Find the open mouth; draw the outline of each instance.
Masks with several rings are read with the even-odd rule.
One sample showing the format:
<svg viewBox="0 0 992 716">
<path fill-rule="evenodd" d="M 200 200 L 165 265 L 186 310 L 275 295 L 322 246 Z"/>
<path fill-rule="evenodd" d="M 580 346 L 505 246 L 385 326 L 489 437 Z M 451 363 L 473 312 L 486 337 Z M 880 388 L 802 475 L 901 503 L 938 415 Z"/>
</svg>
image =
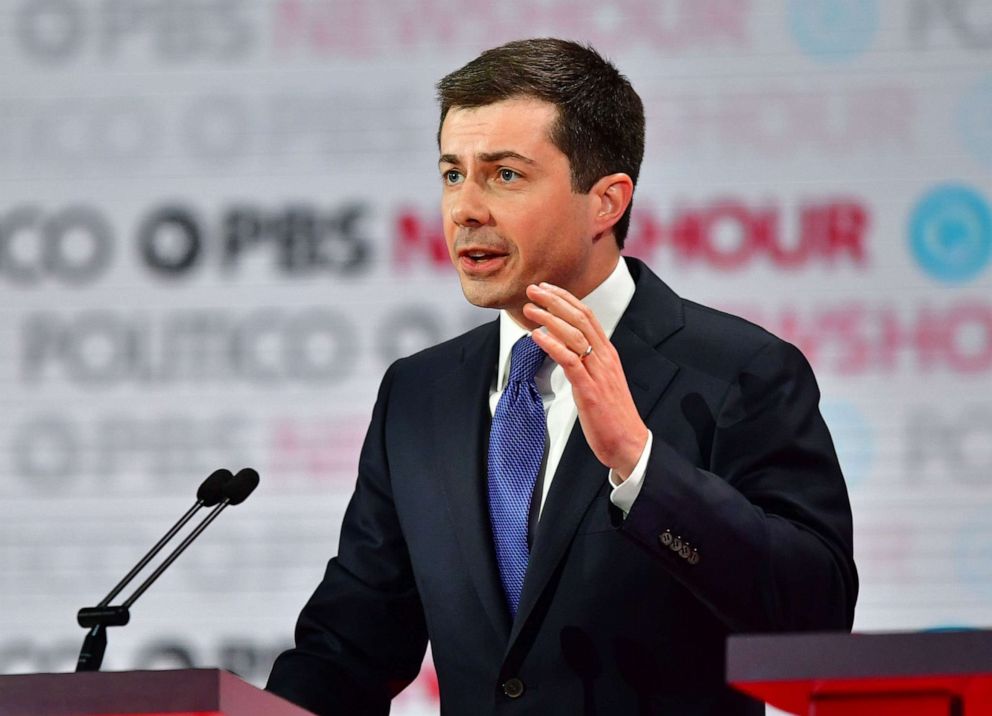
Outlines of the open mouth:
<svg viewBox="0 0 992 716">
<path fill-rule="evenodd" d="M 459 268 L 463 275 L 476 277 L 478 278 L 493 275 L 502 269 L 508 259 L 508 254 L 498 253 L 480 249 L 471 249 L 459 253 Z"/>
<path fill-rule="evenodd" d="M 456 265 L 463 276 L 482 278 L 493 276 L 503 270 L 511 258 L 511 252 L 507 250 L 509 246 L 503 241 L 489 241 L 481 239 L 474 241 L 463 240 L 456 243 L 457 261 Z"/>
<path fill-rule="evenodd" d="M 475 263 L 482 263 L 489 260 L 505 256 L 505 254 L 492 253 L 481 251 L 470 251 L 462 254 L 462 257 L 467 259 Z"/>
</svg>

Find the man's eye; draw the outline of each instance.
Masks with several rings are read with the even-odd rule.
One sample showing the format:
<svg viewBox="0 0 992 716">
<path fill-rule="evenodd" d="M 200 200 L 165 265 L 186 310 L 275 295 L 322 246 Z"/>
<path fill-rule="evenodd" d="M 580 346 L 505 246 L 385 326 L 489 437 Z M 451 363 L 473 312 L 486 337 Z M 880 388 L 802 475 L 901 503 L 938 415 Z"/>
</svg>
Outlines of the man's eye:
<svg viewBox="0 0 992 716">
<path fill-rule="evenodd" d="M 460 182 L 462 178 L 461 173 L 456 170 L 447 170 L 443 175 L 444 182 L 448 184 L 456 184 Z"/>
<path fill-rule="evenodd" d="M 505 168 L 501 168 L 499 171 L 499 176 L 502 181 L 506 182 L 510 182 L 516 180 L 520 176 L 517 172 L 511 169 Z"/>
</svg>

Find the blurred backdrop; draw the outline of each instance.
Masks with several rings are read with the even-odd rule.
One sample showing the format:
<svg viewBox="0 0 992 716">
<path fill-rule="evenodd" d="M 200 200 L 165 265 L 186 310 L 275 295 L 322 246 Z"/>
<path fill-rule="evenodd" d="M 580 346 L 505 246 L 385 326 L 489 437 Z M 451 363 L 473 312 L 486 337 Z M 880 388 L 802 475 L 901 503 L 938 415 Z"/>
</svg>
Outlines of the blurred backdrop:
<svg viewBox="0 0 992 716">
<path fill-rule="evenodd" d="M 337 534 L 379 379 L 390 361 L 494 317 L 464 303 L 440 235 L 434 81 L 490 46 L 524 36 L 554 35 L 590 42 L 618 64 L 644 98 L 648 120 L 647 155 L 635 198 L 630 248 L 685 297 L 742 314 L 799 345 L 815 367 L 853 500 L 862 588 L 855 628 L 874 631 L 991 625 L 992 616 L 992 6 L 985 0 L 348 0 L 0 0 L 0 672 L 71 670 L 84 632 L 74 624 L 76 608 L 95 603 L 190 503 L 198 483 L 217 466 L 258 468 L 263 484 L 247 504 L 227 512 L 134 608 L 130 627 L 111 630 L 106 669 L 223 666 L 261 684 L 276 653 L 289 644 L 296 615 L 336 549 Z M 430 662 L 393 711 L 404 716 L 436 713 L 436 684 Z"/>
</svg>

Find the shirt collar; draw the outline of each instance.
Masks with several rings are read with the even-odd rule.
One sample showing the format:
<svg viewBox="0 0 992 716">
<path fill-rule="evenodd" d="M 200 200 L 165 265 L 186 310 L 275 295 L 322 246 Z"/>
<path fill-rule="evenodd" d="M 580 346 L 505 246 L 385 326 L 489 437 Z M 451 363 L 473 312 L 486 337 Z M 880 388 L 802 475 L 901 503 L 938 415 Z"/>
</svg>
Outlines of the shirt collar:
<svg viewBox="0 0 992 716">
<path fill-rule="evenodd" d="M 616 266 L 609 276 L 582 300 L 594 313 L 607 336 L 611 336 L 635 292 L 635 283 L 624 260 L 620 257 Z M 506 310 L 500 310 L 500 337 L 496 387 L 503 390 L 508 373 L 512 346 L 522 337 L 529 334 L 529 330 L 519 325 Z M 558 367 L 551 359 L 547 359 L 540 372 L 544 372 L 550 366 Z"/>
</svg>

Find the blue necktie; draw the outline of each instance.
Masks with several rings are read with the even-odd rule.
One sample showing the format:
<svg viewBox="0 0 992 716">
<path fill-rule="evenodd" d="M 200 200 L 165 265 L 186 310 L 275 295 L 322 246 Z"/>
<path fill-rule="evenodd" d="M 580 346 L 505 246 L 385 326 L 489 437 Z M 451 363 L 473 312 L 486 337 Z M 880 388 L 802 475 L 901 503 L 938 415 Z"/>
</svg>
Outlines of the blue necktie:
<svg viewBox="0 0 992 716">
<path fill-rule="evenodd" d="M 507 386 L 500 398 L 493 416 L 488 453 L 488 502 L 500 576 L 512 616 L 517 611 L 529 556 L 527 540 L 530 506 L 537 475 L 543 460 L 547 426 L 542 400 L 533 378 L 546 356 L 529 335 L 516 342 L 511 351 L 510 371 Z"/>
</svg>

